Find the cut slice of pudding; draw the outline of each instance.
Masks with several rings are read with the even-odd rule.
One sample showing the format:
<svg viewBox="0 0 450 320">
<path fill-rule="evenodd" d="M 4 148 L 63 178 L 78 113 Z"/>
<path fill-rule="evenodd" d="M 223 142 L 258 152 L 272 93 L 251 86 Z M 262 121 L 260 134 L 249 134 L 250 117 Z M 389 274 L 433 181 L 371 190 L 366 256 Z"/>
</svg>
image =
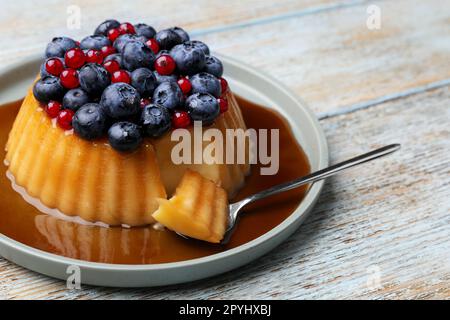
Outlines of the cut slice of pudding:
<svg viewBox="0 0 450 320">
<path fill-rule="evenodd" d="M 189 237 L 213 243 L 219 243 L 223 238 L 227 228 L 228 218 L 228 199 L 226 191 L 211 181 L 202 177 L 200 174 L 191 170 L 187 170 L 184 175 L 174 195 L 170 200 L 162 199 L 158 199 L 160 206 L 158 210 L 153 214 L 154 219 L 169 229 Z"/>
</svg>

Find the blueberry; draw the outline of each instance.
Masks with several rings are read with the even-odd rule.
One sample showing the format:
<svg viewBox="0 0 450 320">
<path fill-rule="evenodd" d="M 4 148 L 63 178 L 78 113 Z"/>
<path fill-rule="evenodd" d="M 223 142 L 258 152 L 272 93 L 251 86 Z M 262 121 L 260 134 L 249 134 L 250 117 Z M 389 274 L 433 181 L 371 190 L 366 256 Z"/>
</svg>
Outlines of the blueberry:
<svg viewBox="0 0 450 320">
<path fill-rule="evenodd" d="M 52 39 L 52 41 L 47 45 L 46 49 L 45 54 L 47 58 L 52 57 L 59 57 L 63 58 L 66 51 L 73 48 L 77 47 L 77 46 L 76 42 L 72 39 L 67 37 L 56 37 Z"/>
<path fill-rule="evenodd" d="M 173 47 L 178 44 L 181 44 L 183 41 L 181 37 L 178 33 L 173 30 L 169 29 L 165 29 L 158 32 L 155 36 L 155 38 L 158 42 L 160 46 L 160 49 L 165 50 L 169 50 Z"/>
<path fill-rule="evenodd" d="M 218 78 L 222 77 L 223 73 L 223 65 L 221 61 L 217 58 L 213 56 L 207 56 L 206 58 L 206 62 L 204 70 L 206 72 L 213 75 Z"/>
<path fill-rule="evenodd" d="M 221 93 L 221 88 L 220 81 L 214 76 L 210 74 L 205 72 L 201 72 L 193 76 L 189 79 L 191 83 L 192 87 L 192 93 L 208 93 L 218 98 L 220 97 Z"/>
<path fill-rule="evenodd" d="M 134 25 L 135 31 L 137 35 L 142 36 L 143 36 L 148 39 L 152 38 L 156 35 L 156 31 L 153 27 L 143 23 L 139 23 Z"/>
<path fill-rule="evenodd" d="M 117 28 L 121 25 L 120 24 L 117 20 L 112 19 L 108 19 L 110 20 L 106 20 L 99 25 L 96 29 L 94 33 L 96 35 L 102 35 L 107 36 L 107 32 L 111 29 Z"/>
<path fill-rule="evenodd" d="M 51 100 L 61 101 L 62 97 L 64 96 L 65 90 L 63 86 L 62 86 L 58 77 L 50 76 L 45 76 L 37 81 L 34 85 L 33 89 L 33 93 L 36 99 L 41 102 L 47 102 Z"/>
<path fill-rule="evenodd" d="M 178 71 L 182 74 L 187 75 L 192 75 L 202 71 L 205 67 L 206 58 L 204 52 L 198 47 L 194 45 L 190 42 L 185 42 L 185 43 L 177 45 L 171 49 L 170 54 L 175 61 L 177 66 Z"/>
<path fill-rule="evenodd" d="M 161 136 L 171 128 L 171 117 L 170 113 L 167 108 L 156 104 L 150 104 L 144 107 L 141 117 L 141 125 L 145 134 L 150 137 L 156 138 Z"/>
<path fill-rule="evenodd" d="M 172 110 L 183 105 L 184 99 L 183 93 L 180 88 L 176 82 L 163 82 L 156 88 L 153 94 L 153 98 L 152 100 L 154 103 L 162 105 L 162 106 Z"/>
<path fill-rule="evenodd" d="M 120 36 L 115 40 L 113 45 L 116 50 L 120 53 L 123 49 L 126 44 L 130 41 L 135 40 L 145 43 L 147 40 L 145 37 L 136 35 L 137 34 L 125 34 Z"/>
<path fill-rule="evenodd" d="M 141 144 L 143 139 L 140 130 L 139 126 L 133 123 L 129 122 L 117 122 L 111 126 L 108 132 L 108 138 L 110 143 L 113 148 L 121 152 L 128 152 L 136 150 Z"/>
<path fill-rule="evenodd" d="M 40 74 L 41 78 L 46 77 L 44 76 L 48 76 L 52 75 L 47 72 L 45 67 L 46 63 L 49 59 L 56 58 L 60 60 L 63 64 L 64 66 L 64 59 L 59 57 L 49 57 L 51 58 L 47 58 L 41 65 L 40 70 Z"/>
<path fill-rule="evenodd" d="M 209 55 L 210 53 L 209 47 L 204 43 L 203 42 L 196 40 L 192 40 L 194 41 L 190 41 L 193 45 L 201 49 L 205 54 L 205 55 Z"/>
<path fill-rule="evenodd" d="M 75 114 L 73 118 L 72 123 L 74 130 L 80 137 L 87 140 L 91 140 L 96 139 L 102 137 L 105 131 L 106 127 L 106 122 L 107 118 L 102 109 L 100 105 L 95 103 L 87 103 L 80 108 Z"/>
<path fill-rule="evenodd" d="M 206 93 L 196 93 L 188 97 L 186 104 L 186 108 L 191 118 L 195 121 L 202 121 L 205 125 L 211 124 L 214 120 L 220 113 L 220 108 L 218 102 L 216 98 L 210 94 Z"/>
<path fill-rule="evenodd" d="M 157 85 L 158 85 L 165 82 L 175 82 L 176 84 L 177 80 L 178 80 L 176 75 L 175 74 L 167 75 L 161 75 L 157 72 L 155 71 L 153 72 L 156 80 Z"/>
<path fill-rule="evenodd" d="M 138 68 L 131 73 L 131 85 L 139 92 L 141 96 L 147 97 L 152 95 L 157 85 L 156 78 L 152 71 L 146 68 Z"/>
<path fill-rule="evenodd" d="M 91 49 L 100 50 L 102 47 L 111 45 L 111 43 L 109 39 L 105 36 L 101 35 L 92 35 L 86 37 L 81 40 L 80 45 L 81 49 L 86 50 Z"/>
<path fill-rule="evenodd" d="M 69 109 L 73 111 L 76 111 L 81 107 L 91 101 L 87 92 L 80 88 L 70 89 L 63 97 L 62 104 L 64 109 Z"/>
<path fill-rule="evenodd" d="M 136 89 L 130 85 L 125 83 L 114 83 L 106 88 L 103 93 L 101 98 L 100 103 L 106 114 L 111 117 L 117 119 L 133 116 L 139 113 L 140 109 L 140 95 Z"/>
<path fill-rule="evenodd" d="M 104 60 L 104 62 L 111 61 L 109 60 L 114 60 L 119 63 L 122 69 L 122 57 L 120 53 L 116 53 L 114 54 L 108 55 Z"/>
<path fill-rule="evenodd" d="M 125 45 L 122 51 L 122 63 L 123 67 L 130 71 L 132 71 L 138 68 L 152 68 L 155 60 L 155 55 L 151 49 L 141 42 L 137 41 L 128 41 Z"/>
<path fill-rule="evenodd" d="M 99 97 L 102 93 L 105 88 L 110 84 L 110 76 L 107 70 L 102 66 L 98 64 L 92 63 L 88 63 L 81 68 L 78 75 L 81 88 L 87 92 L 91 97 Z"/>
<path fill-rule="evenodd" d="M 190 40 L 189 34 L 183 29 L 179 27 L 172 27 L 174 28 L 169 28 L 178 34 L 181 38 L 183 43 Z"/>
</svg>

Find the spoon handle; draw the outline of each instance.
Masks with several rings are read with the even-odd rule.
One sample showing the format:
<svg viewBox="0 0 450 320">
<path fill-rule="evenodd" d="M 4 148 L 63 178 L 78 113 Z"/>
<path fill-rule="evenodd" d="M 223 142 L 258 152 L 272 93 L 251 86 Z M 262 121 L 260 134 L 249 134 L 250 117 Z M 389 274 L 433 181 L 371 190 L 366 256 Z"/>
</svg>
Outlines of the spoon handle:
<svg viewBox="0 0 450 320">
<path fill-rule="evenodd" d="M 296 188 L 302 185 L 324 179 L 346 169 L 392 153 L 400 149 L 400 144 L 391 144 L 358 156 L 312 173 L 303 177 L 286 183 L 280 184 L 255 194 L 238 202 L 240 208 L 250 203 L 267 197 L 273 195 Z"/>
</svg>

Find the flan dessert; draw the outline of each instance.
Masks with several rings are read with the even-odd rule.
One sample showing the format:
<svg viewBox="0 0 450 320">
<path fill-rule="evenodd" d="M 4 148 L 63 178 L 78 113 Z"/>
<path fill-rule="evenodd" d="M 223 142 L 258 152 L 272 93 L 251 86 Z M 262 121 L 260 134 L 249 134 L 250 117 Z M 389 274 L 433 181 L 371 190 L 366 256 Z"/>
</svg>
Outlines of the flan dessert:
<svg viewBox="0 0 450 320">
<path fill-rule="evenodd" d="M 206 44 L 191 39 L 184 29 L 176 27 L 159 31 L 146 24 L 119 23 L 115 20 L 107 20 L 98 26 L 94 33 L 78 42 L 67 37 L 56 37 L 48 44 L 39 76 L 25 97 L 9 136 L 5 162 L 15 183 L 46 207 L 57 210 L 67 216 L 79 217 L 89 222 L 101 222 L 111 226 L 139 226 L 155 223 L 154 214 L 165 200 L 187 187 L 187 183 L 180 182 L 195 176 L 208 181 L 205 185 L 214 186 L 224 192 L 212 192 L 226 198 L 231 197 L 242 187 L 250 168 L 247 153 L 245 163 L 179 163 L 173 160 L 173 150 L 179 141 L 172 139 L 177 130 L 194 136 L 195 125 L 216 129 L 225 136 L 227 129 L 247 129 L 240 108 L 223 75 L 223 66 L 220 60 L 211 54 Z M 217 242 L 221 232 L 212 231 L 208 239 Z M 203 153 L 210 142 L 194 145 Z M 212 200 L 204 198 L 205 204 L 210 205 Z"/>
</svg>

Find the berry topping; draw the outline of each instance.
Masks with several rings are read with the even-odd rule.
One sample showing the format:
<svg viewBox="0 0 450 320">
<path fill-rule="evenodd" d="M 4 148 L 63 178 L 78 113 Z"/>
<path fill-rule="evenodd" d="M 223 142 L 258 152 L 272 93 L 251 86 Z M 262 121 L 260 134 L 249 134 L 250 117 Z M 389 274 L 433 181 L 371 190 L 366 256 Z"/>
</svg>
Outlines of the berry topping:
<svg viewBox="0 0 450 320">
<path fill-rule="evenodd" d="M 161 75 L 156 71 L 153 72 L 156 79 L 156 81 L 158 85 L 165 82 L 177 82 L 177 77 L 175 74 L 164 76 L 165 75 Z"/>
<path fill-rule="evenodd" d="M 48 102 L 45 108 L 46 113 L 47 113 L 50 118 L 56 118 L 61 110 L 62 108 L 61 103 L 52 100 Z"/>
<path fill-rule="evenodd" d="M 76 111 L 82 106 L 90 101 L 90 99 L 87 93 L 87 92 L 80 88 L 76 88 L 68 91 L 64 96 L 62 102 L 64 109 L 69 109 L 75 111 Z"/>
<path fill-rule="evenodd" d="M 45 68 L 46 72 L 54 76 L 59 76 L 61 72 L 62 72 L 64 68 L 64 64 L 62 62 L 59 58 L 51 58 L 47 60 L 45 64 Z"/>
<path fill-rule="evenodd" d="M 113 148 L 121 152 L 130 152 L 136 150 L 142 142 L 142 137 L 139 126 L 133 123 L 129 122 L 117 122 L 111 126 L 108 132 L 108 138 L 110 143 Z"/>
<path fill-rule="evenodd" d="M 65 65 L 69 68 L 77 69 L 84 65 L 86 61 L 86 57 L 83 51 L 79 48 L 74 48 L 69 50 L 68 50 L 65 55 Z"/>
<path fill-rule="evenodd" d="M 106 57 L 112 54 L 116 53 L 116 49 L 112 46 L 111 45 L 107 46 L 103 46 L 100 51 L 104 58 L 105 57 Z"/>
<path fill-rule="evenodd" d="M 62 85 L 63 86 L 68 89 L 78 88 L 80 84 L 77 70 L 73 69 L 64 69 L 60 75 L 60 81 Z"/>
<path fill-rule="evenodd" d="M 202 72 L 195 75 L 190 78 L 190 81 L 192 85 L 192 93 L 208 93 L 218 98 L 220 97 L 221 93 L 221 88 L 220 81 L 214 76 L 208 73 Z"/>
<path fill-rule="evenodd" d="M 223 113 L 227 111 L 228 109 L 228 102 L 226 98 L 219 98 L 218 101 L 220 109 L 220 113 Z"/>
<path fill-rule="evenodd" d="M 121 33 L 122 34 L 135 34 L 136 32 L 134 26 L 130 23 L 126 22 L 121 24 L 120 23 L 119 30 Z"/>
<path fill-rule="evenodd" d="M 140 68 L 135 70 L 131 74 L 131 85 L 139 92 L 141 96 L 151 96 L 153 93 L 157 85 L 156 81 L 156 77 L 154 75 L 152 71 L 146 68 Z"/>
<path fill-rule="evenodd" d="M 96 63 L 101 64 L 103 60 L 103 56 L 100 50 L 90 49 L 86 52 L 86 62 L 91 63 Z"/>
<path fill-rule="evenodd" d="M 33 93 L 35 97 L 38 101 L 46 103 L 51 100 L 60 101 L 63 96 L 65 91 L 60 81 L 57 77 L 51 76 L 47 76 L 38 80 L 35 84 L 33 88 Z"/>
<path fill-rule="evenodd" d="M 172 116 L 172 125 L 175 129 L 180 128 L 185 128 L 189 126 L 191 122 L 191 120 L 188 113 L 185 111 L 175 111 Z"/>
<path fill-rule="evenodd" d="M 135 24 L 134 27 L 136 34 L 140 36 L 143 36 L 148 39 L 153 38 L 156 34 L 156 30 L 152 27 L 146 24 L 142 23 L 137 23 L 139 24 Z"/>
<path fill-rule="evenodd" d="M 119 63 L 115 60 L 110 60 L 103 63 L 103 67 L 111 74 L 112 74 L 116 71 L 120 70 L 121 67 Z"/>
<path fill-rule="evenodd" d="M 160 31 L 155 35 L 155 39 L 157 40 L 159 44 L 161 49 L 168 50 L 169 50 L 173 47 L 178 44 L 181 44 L 183 41 L 179 34 L 173 30 L 167 29 Z"/>
<path fill-rule="evenodd" d="M 189 42 L 181 44 L 177 45 L 171 49 L 170 54 L 175 61 L 179 72 L 186 75 L 192 75 L 202 71 L 204 69 L 206 60 L 204 52 L 198 47 Z"/>
<path fill-rule="evenodd" d="M 153 104 L 149 104 L 144 107 L 141 117 L 141 125 L 145 134 L 150 137 L 154 137 L 155 138 L 161 136 L 168 131 L 171 127 L 171 116 L 169 112 L 166 108 L 159 105 Z"/>
<path fill-rule="evenodd" d="M 179 27 L 174 27 L 169 29 L 172 30 L 178 34 L 181 38 L 183 43 L 190 40 L 189 34 L 183 29 Z"/>
<path fill-rule="evenodd" d="M 136 89 L 130 85 L 125 83 L 114 83 L 106 88 L 103 93 L 100 102 L 101 105 L 106 114 L 112 118 L 118 119 L 133 116 L 140 112 L 140 101 L 141 97 Z"/>
<path fill-rule="evenodd" d="M 81 88 L 87 92 L 91 97 L 100 97 L 105 88 L 110 84 L 110 76 L 107 70 L 102 66 L 98 64 L 90 63 L 82 67 L 79 72 L 79 79 Z"/>
<path fill-rule="evenodd" d="M 186 77 L 179 78 L 177 82 L 180 87 L 180 88 L 185 95 L 188 95 L 190 92 L 192 88 L 192 86 L 190 82 Z"/>
<path fill-rule="evenodd" d="M 221 61 L 217 58 L 213 56 L 207 56 L 206 58 L 206 62 L 205 66 L 204 71 L 213 75 L 218 78 L 220 78 L 223 74 L 223 65 Z"/>
<path fill-rule="evenodd" d="M 93 35 L 85 37 L 81 40 L 80 45 L 81 49 L 86 50 L 90 49 L 101 50 L 102 47 L 111 45 L 111 42 L 106 36 L 102 35 Z"/>
<path fill-rule="evenodd" d="M 41 65 L 40 70 L 40 74 L 41 78 L 46 76 L 53 75 L 49 73 L 46 68 L 47 62 L 53 59 L 56 59 L 60 61 L 63 68 L 64 70 L 64 59 L 63 59 L 59 57 L 54 57 L 50 58 L 47 58 Z M 59 73 L 58 75 L 55 76 L 59 76 Z M 56 64 L 55 67 L 57 66 Z M 62 70 L 61 71 L 62 73 Z"/>
<path fill-rule="evenodd" d="M 117 28 L 121 25 L 120 24 L 117 20 L 111 19 L 107 20 L 106 20 L 99 25 L 96 29 L 94 33 L 96 35 L 102 35 L 106 36 L 109 30 L 116 28 Z"/>
<path fill-rule="evenodd" d="M 229 87 L 228 84 L 227 80 L 222 77 L 218 80 L 220 81 L 221 89 L 221 94 L 224 95 L 227 93 Z"/>
<path fill-rule="evenodd" d="M 122 63 L 123 67 L 130 71 L 132 71 L 138 68 L 151 68 L 155 60 L 155 56 L 152 50 L 143 43 L 138 41 L 129 41 L 124 45 L 122 53 Z"/>
<path fill-rule="evenodd" d="M 183 94 L 180 88 L 176 82 L 163 82 L 154 90 L 152 101 L 156 104 L 158 104 L 169 109 L 176 109 L 183 106 L 184 98 Z"/>
<path fill-rule="evenodd" d="M 154 64 L 155 69 L 159 74 L 164 75 L 169 75 L 173 73 L 176 67 L 176 64 L 173 58 L 169 55 L 161 55 L 161 56 L 157 58 Z"/>
<path fill-rule="evenodd" d="M 64 55 L 68 50 L 79 46 L 77 44 L 73 39 L 66 37 L 54 37 L 51 42 L 47 45 L 45 53 L 46 57 L 64 57 Z"/>
<path fill-rule="evenodd" d="M 102 137 L 105 132 L 106 128 L 106 122 L 107 118 L 102 109 L 100 105 L 95 103 L 88 103 L 81 107 L 75 114 L 73 118 L 72 123 L 74 130 L 80 137 L 87 140 L 91 140 L 96 139 Z"/>
<path fill-rule="evenodd" d="M 210 94 L 206 93 L 196 93 L 188 97 L 186 104 L 186 108 L 191 118 L 195 121 L 202 121 L 205 125 L 211 124 L 214 120 L 220 113 L 220 109 L 219 104 L 216 98 Z"/>
<path fill-rule="evenodd" d="M 145 44 L 152 50 L 154 54 L 157 54 L 159 51 L 159 45 L 157 41 L 155 40 L 157 39 L 152 38 L 148 40 Z"/>
<path fill-rule="evenodd" d="M 120 30 L 117 28 L 113 28 L 115 29 L 111 29 L 107 32 L 107 36 L 108 38 L 111 42 L 115 42 L 116 40 L 121 34 Z"/>
<path fill-rule="evenodd" d="M 195 46 L 199 48 L 203 51 L 205 55 L 209 55 L 210 53 L 209 47 L 206 44 L 202 42 L 197 40 L 194 40 L 190 42 Z"/>
<path fill-rule="evenodd" d="M 122 66 L 122 61 L 121 54 L 119 53 L 114 53 L 116 54 L 112 54 L 108 56 L 104 59 L 104 63 L 107 62 L 114 60 L 115 61 L 120 65 L 118 66 Z"/>
<path fill-rule="evenodd" d="M 73 112 L 75 111 L 70 110 L 66 109 L 68 110 L 61 110 L 58 115 L 57 118 L 57 122 L 60 127 L 65 130 L 71 130 L 72 128 L 72 120 L 75 113 Z"/>
<path fill-rule="evenodd" d="M 114 83 L 118 83 L 120 82 L 130 84 L 131 80 L 131 78 L 129 72 L 125 70 L 118 70 L 113 73 L 111 77 L 111 82 Z"/>
</svg>

